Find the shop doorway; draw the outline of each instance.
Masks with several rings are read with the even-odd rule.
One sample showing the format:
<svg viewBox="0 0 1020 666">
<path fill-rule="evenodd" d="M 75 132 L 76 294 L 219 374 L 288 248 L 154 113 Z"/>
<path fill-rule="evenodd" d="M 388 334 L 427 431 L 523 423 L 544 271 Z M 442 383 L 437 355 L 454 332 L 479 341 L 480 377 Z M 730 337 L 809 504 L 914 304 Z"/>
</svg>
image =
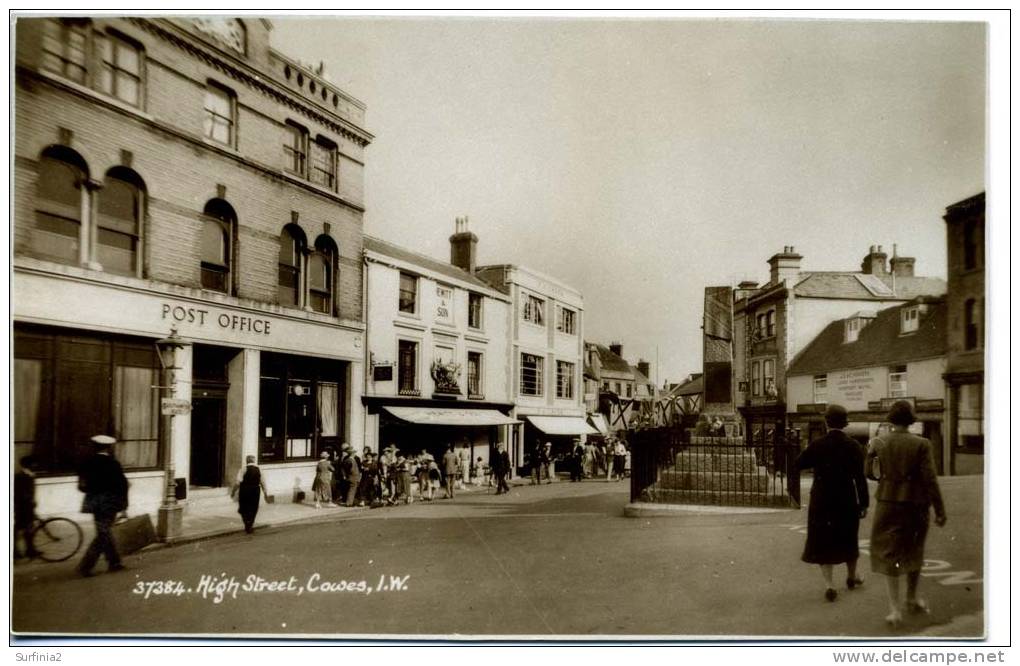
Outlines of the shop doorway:
<svg viewBox="0 0 1020 666">
<path fill-rule="evenodd" d="M 208 390 L 206 396 L 194 398 L 192 402 L 190 456 L 190 485 L 201 487 L 218 487 L 223 485 L 224 472 L 223 463 L 225 443 L 226 395 L 208 395 Z"/>
<path fill-rule="evenodd" d="M 189 478 L 191 487 L 220 487 L 224 485 L 225 476 L 227 396 L 230 387 L 228 368 L 231 361 L 238 353 L 237 349 L 200 345 L 195 345 L 193 353 L 193 376 Z"/>
</svg>

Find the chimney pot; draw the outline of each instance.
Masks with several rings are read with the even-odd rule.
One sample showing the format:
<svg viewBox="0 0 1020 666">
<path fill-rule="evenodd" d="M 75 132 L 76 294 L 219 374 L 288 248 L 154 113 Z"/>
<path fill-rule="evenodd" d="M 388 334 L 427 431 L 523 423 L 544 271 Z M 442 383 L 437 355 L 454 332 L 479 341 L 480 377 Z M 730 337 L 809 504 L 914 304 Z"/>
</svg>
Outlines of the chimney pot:
<svg viewBox="0 0 1020 666">
<path fill-rule="evenodd" d="M 450 263 L 469 273 L 474 273 L 476 266 L 476 249 L 478 237 L 467 229 L 467 217 L 455 217 L 455 234 L 449 238 L 450 246 Z"/>
</svg>

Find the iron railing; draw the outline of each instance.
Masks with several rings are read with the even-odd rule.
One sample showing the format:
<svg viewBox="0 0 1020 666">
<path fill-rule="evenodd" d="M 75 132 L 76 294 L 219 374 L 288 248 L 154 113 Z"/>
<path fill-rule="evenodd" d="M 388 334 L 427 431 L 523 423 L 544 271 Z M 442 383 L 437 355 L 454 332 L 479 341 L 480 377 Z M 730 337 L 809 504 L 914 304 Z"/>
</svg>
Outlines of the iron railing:
<svg viewBox="0 0 1020 666">
<path fill-rule="evenodd" d="M 664 503 L 750 506 L 800 507 L 800 476 L 795 464 L 799 451 L 799 433 L 792 431 L 775 437 L 773 432 L 746 440 L 742 437 L 697 437 L 688 435 L 689 430 L 669 427 L 634 430 L 630 433 L 631 455 L 631 501 Z"/>
</svg>

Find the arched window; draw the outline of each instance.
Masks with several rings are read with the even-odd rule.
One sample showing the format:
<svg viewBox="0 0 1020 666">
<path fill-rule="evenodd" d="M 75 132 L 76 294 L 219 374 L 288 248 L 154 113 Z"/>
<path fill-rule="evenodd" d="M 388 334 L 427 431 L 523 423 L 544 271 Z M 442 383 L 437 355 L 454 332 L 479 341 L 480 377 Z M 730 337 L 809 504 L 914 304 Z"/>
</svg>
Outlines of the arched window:
<svg viewBox="0 0 1020 666">
<path fill-rule="evenodd" d="M 333 315 L 333 298 L 336 260 L 338 253 L 334 243 L 328 236 L 319 236 L 315 244 L 315 248 L 309 258 L 308 270 L 309 306 L 315 311 Z"/>
<path fill-rule="evenodd" d="M 87 179 L 87 168 L 83 159 L 75 152 L 63 147 L 53 147 L 44 151 L 39 163 L 37 178 L 35 228 L 30 243 L 33 252 L 43 258 L 64 263 L 77 264 L 81 261 L 80 251 L 82 239 L 83 188 Z"/>
<path fill-rule="evenodd" d="M 233 252 L 233 238 L 236 215 L 229 204 L 219 199 L 213 199 L 206 204 L 202 221 L 201 242 L 201 284 L 203 288 L 231 294 L 231 267 Z"/>
<path fill-rule="evenodd" d="M 282 232 L 280 240 L 280 252 L 278 262 L 278 299 L 280 304 L 297 307 L 301 306 L 301 267 L 306 244 L 305 237 L 300 228 L 294 225 L 287 225 Z"/>
<path fill-rule="evenodd" d="M 132 170 L 118 167 L 109 171 L 98 197 L 98 210 L 97 259 L 105 271 L 126 275 L 135 276 L 140 275 L 140 242 L 144 205 L 144 184 Z"/>
<path fill-rule="evenodd" d="M 976 349 L 982 344 L 981 335 L 981 328 L 983 316 L 980 305 L 976 299 L 967 299 L 965 302 L 965 328 L 964 332 L 965 336 L 965 350 L 971 350 Z"/>
</svg>

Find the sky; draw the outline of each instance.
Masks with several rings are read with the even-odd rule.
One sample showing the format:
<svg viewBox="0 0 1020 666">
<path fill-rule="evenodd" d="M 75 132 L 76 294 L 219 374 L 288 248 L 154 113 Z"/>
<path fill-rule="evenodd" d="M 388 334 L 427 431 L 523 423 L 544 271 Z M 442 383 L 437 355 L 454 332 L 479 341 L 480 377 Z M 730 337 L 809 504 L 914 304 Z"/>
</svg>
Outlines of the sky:
<svg viewBox="0 0 1020 666">
<path fill-rule="evenodd" d="M 627 361 L 649 360 L 656 385 L 701 371 L 701 323 L 704 287 L 768 280 L 768 258 L 791 244 L 802 256 L 803 270 L 857 270 L 872 244 L 916 258 L 916 274 L 946 277 L 945 207 L 985 189 L 986 30 L 977 22 L 709 20 L 273 18 L 273 47 L 308 63 L 323 62 L 329 79 L 366 104 L 366 128 L 376 136 L 365 155 L 365 232 L 447 261 L 455 217 L 467 215 L 478 240 L 478 263 L 516 263 L 540 270 L 578 288 L 584 294 L 584 338 L 606 344 L 620 341 Z"/>
</svg>

